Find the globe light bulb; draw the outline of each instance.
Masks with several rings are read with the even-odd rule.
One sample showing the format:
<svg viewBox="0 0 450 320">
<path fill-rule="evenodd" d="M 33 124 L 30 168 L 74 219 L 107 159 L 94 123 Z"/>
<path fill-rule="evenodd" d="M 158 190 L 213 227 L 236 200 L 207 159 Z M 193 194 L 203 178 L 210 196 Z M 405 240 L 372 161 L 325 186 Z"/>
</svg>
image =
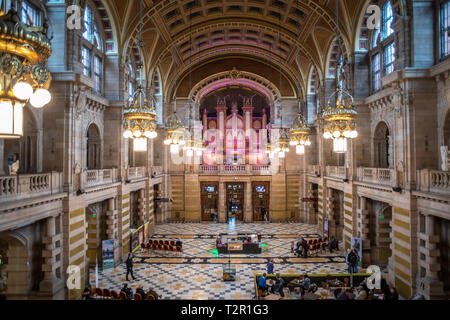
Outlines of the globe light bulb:
<svg viewBox="0 0 450 320">
<path fill-rule="evenodd" d="M 310 146 L 311 145 L 311 141 L 309 140 L 308 139 L 305 143 L 306 146 Z"/>
<path fill-rule="evenodd" d="M 151 135 L 151 132 L 147 130 L 147 131 L 144 132 L 144 136 L 150 139 Z"/>
<path fill-rule="evenodd" d="M 299 143 L 295 140 L 291 140 L 290 143 L 291 146 L 295 146 Z"/>
<path fill-rule="evenodd" d="M 193 150 L 192 149 L 188 149 L 186 153 L 187 157 L 192 157 L 193 155 Z"/>
<path fill-rule="evenodd" d="M 331 139 L 332 138 L 332 134 L 331 133 L 327 131 L 328 132 L 325 132 L 323 136 L 324 136 L 324 139 Z"/>
<path fill-rule="evenodd" d="M 344 131 L 343 135 L 345 136 L 343 137 L 350 138 L 352 136 L 352 132 L 347 130 L 345 131 Z"/>
<path fill-rule="evenodd" d="M 273 159 L 274 157 L 274 153 L 273 152 L 269 152 L 269 159 Z"/>
<path fill-rule="evenodd" d="M 134 137 L 138 138 L 142 136 L 142 132 L 139 130 L 137 130 L 133 133 Z"/>
<path fill-rule="evenodd" d="M 341 133 L 337 130 L 333 132 L 333 137 L 335 138 L 339 138 L 341 135 Z"/>
<path fill-rule="evenodd" d="M 349 137 L 353 138 L 357 138 L 358 136 L 358 132 L 355 130 L 351 132 L 351 136 Z"/>
<path fill-rule="evenodd" d="M 300 140 L 300 145 L 304 145 L 305 143 L 305 141 L 304 140 Z"/>
<path fill-rule="evenodd" d="M 179 151 L 179 146 L 176 144 L 171 144 L 170 147 L 170 152 L 173 153 L 178 153 Z"/>
<path fill-rule="evenodd" d="M 157 137 L 157 132 L 156 131 L 152 131 L 151 134 L 150 140 L 151 139 L 153 139 Z"/>
<path fill-rule="evenodd" d="M 37 108 L 41 108 L 45 105 L 49 103 L 51 100 L 51 95 L 49 91 L 45 89 L 41 88 L 38 88 L 30 98 L 30 103 L 33 107 Z"/>
<path fill-rule="evenodd" d="M 285 158 L 285 153 L 281 151 L 278 153 L 279 158 Z"/>
<path fill-rule="evenodd" d="M 132 137 L 132 132 L 130 130 L 126 130 L 123 134 L 123 137 L 127 139 Z"/>
<path fill-rule="evenodd" d="M 164 142 L 165 145 L 169 145 L 171 142 L 171 140 L 169 139 L 165 139 Z"/>
<path fill-rule="evenodd" d="M 32 86 L 28 83 L 24 81 L 19 81 L 21 82 L 16 83 L 14 87 L 13 88 L 13 93 L 15 97 L 21 100 L 26 100 L 30 98 L 33 94 L 33 90 Z"/>
</svg>

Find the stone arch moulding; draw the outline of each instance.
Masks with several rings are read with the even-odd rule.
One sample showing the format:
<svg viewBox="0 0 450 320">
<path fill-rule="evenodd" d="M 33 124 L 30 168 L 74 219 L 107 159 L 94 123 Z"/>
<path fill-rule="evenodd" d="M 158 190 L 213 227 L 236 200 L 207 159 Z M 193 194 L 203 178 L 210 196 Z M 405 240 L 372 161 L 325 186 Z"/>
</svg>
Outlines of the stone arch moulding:
<svg viewBox="0 0 450 320">
<path fill-rule="evenodd" d="M 275 85 L 268 80 L 258 75 L 248 72 L 235 69 L 223 72 L 208 77 L 195 85 L 189 94 L 188 101 L 194 102 L 196 106 L 198 106 L 202 97 L 218 88 L 229 85 L 240 85 L 252 88 L 264 94 L 268 99 L 271 111 L 271 117 L 273 117 L 273 110 L 275 101 L 279 101 L 281 98 L 281 93 Z M 198 112 L 197 107 L 195 112 Z"/>
</svg>

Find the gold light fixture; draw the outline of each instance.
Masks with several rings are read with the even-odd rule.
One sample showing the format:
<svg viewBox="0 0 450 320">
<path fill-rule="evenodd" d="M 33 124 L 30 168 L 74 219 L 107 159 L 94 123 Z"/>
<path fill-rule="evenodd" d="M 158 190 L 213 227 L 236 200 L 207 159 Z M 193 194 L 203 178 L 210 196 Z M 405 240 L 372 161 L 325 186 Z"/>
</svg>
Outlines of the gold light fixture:
<svg viewBox="0 0 450 320">
<path fill-rule="evenodd" d="M 343 60 L 341 60 L 338 67 L 338 71 L 336 76 L 337 84 L 337 90 L 328 98 L 327 106 L 323 112 L 322 117 L 325 122 L 323 137 L 326 139 L 333 139 L 333 151 L 337 153 L 345 153 L 347 150 L 347 139 L 355 139 L 358 135 L 356 128 L 356 118 L 357 112 L 353 107 L 354 100 L 353 96 L 341 87 L 340 75 L 342 68 L 342 64 Z M 339 19 L 339 1 L 336 1 L 336 29 L 338 49 L 340 49 Z M 331 101 L 335 99 L 336 103 L 333 107 Z"/>
<path fill-rule="evenodd" d="M 6 15 L 0 13 L 0 134 L 0 138 L 20 138 L 23 134 L 23 107 L 28 101 L 34 108 L 41 108 L 50 102 L 51 98 L 51 93 L 47 90 L 51 82 L 51 77 L 50 73 L 46 67 L 46 63 L 52 52 L 52 48 L 44 27 L 32 27 L 21 23 L 19 15 L 14 10 L 10 10 Z"/>
<path fill-rule="evenodd" d="M 164 141 L 164 144 L 170 146 L 170 153 L 178 153 L 181 145 L 182 147 L 187 143 L 184 139 L 184 126 L 182 122 L 178 116 L 176 112 L 176 103 L 174 100 L 174 112 L 168 116 L 165 122 L 165 126 L 167 131 L 167 137 Z"/>
<path fill-rule="evenodd" d="M 133 144 L 133 150 L 138 152 L 147 151 L 147 139 L 153 139 L 157 137 L 156 127 L 157 121 L 156 107 L 155 109 L 156 102 L 153 96 L 152 97 L 150 105 L 142 83 L 143 77 L 143 65 L 139 64 L 139 84 L 132 97 L 132 103 L 123 111 L 124 119 L 124 128 L 125 130 L 123 134 L 124 138 L 130 138 L 134 139 Z M 143 53 L 142 27 L 143 29 L 142 6 L 142 0 L 140 2 L 140 38 L 139 42 L 140 52 Z"/>
<path fill-rule="evenodd" d="M 276 149 L 278 153 L 279 158 L 285 158 L 285 153 L 290 151 L 289 150 L 290 139 L 289 137 L 286 129 L 281 128 L 280 131 L 280 136 L 278 142 L 278 148 Z"/>
<path fill-rule="evenodd" d="M 290 141 L 290 145 L 296 147 L 296 154 L 303 155 L 305 151 L 305 146 L 311 146 L 310 135 L 310 129 L 306 123 L 302 114 L 298 113 L 297 117 L 294 122 L 293 126 L 290 130 L 291 137 Z"/>
</svg>

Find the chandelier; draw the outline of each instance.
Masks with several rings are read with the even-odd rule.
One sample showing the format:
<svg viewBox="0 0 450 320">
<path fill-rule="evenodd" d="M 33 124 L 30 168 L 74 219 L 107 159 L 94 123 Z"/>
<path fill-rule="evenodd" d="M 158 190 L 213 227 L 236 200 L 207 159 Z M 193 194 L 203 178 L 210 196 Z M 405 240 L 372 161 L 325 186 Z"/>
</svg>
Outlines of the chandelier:
<svg viewBox="0 0 450 320">
<path fill-rule="evenodd" d="M 23 107 L 28 101 L 34 108 L 41 108 L 50 102 L 51 98 L 51 93 L 47 90 L 51 82 L 51 77 L 49 72 L 46 67 L 46 63 L 52 52 L 52 48 L 44 27 L 34 27 L 28 26 L 20 22 L 20 18 L 15 10 L 10 10 L 7 14 L 0 16 L 0 138 L 20 138 L 23 134 Z"/>
<path fill-rule="evenodd" d="M 347 150 L 347 139 L 355 139 L 358 135 L 356 128 L 356 117 L 357 113 L 353 106 L 353 97 L 346 91 L 338 87 L 335 93 L 329 98 L 327 108 L 323 111 L 322 116 L 325 122 L 324 127 L 324 132 L 323 137 L 326 139 L 333 139 L 333 150 L 337 153 L 345 153 Z M 336 95 L 336 105 L 332 106 L 329 101 Z"/>
<path fill-rule="evenodd" d="M 337 153 L 345 153 L 347 150 L 347 139 L 355 139 L 358 135 L 356 128 L 356 117 L 357 113 L 353 106 L 354 100 L 353 96 L 348 92 L 342 88 L 340 78 L 342 68 L 343 58 L 339 63 L 337 75 L 337 90 L 328 98 L 327 106 L 323 112 L 322 117 L 325 122 L 323 135 L 324 139 L 333 139 L 333 151 Z M 340 48 L 339 19 L 339 2 L 336 0 L 336 28 L 338 51 Z M 334 107 L 330 102 L 335 99 L 336 103 Z"/>
<path fill-rule="evenodd" d="M 273 148 L 272 144 L 268 143 L 266 146 L 266 152 L 268 155 L 269 159 L 273 159 L 275 154 L 275 148 Z"/>
<path fill-rule="evenodd" d="M 278 153 L 279 158 L 285 158 L 285 153 L 290 151 L 289 150 L 290 139 L 286 130 L 282 128 L 280 130 L 280 136 L 278 142 L 278 147 L 276 150 Z"/>
<path fill-rule="evenodd" d="M 305 122 L 303 115 L 299 112 L 294 122 L 293 126 L 290 130 L 291 137 L 290 142 L 290 146 L 296 146 L 296 154 L 301 155 L 305 154 L 305 146 L 311 146 L 310 135 L 310 129 Z"/>
<path fill-rule="evenodd" d="M 143 81 L 143 66 L 140 62 L 139 69 L 139 84 L 135 92 L 132 97 L 132 103 L 123 111 L 124 119 L 124 126 L 125 130 L 123 134 L 124 138 L 133 138 L 133 151 L 147 151 L 147 139 L 153 139 L 157 137 L 156 127 L 157 119 L 156 110 L 155 108 L 156 102 L 152 94 L 151 97 L 151 104 L 149 104 L 142 81 Z M 139 45 L 140 53 L 143 54 L 143 5 L 142 0 L 140 2 L 140 34 Z"/>
<path fill-rule="evenodd" d="M 123 134 L 124 138 L 133 138 L 134 146 L 134 151 L 147 151 L 147 139 L 153 139 L 157 137 L 156 126 L 157 117 L 153 99 L 150 106 L 145 94 L 144 89 L 140 83 L 133 97 L 131 105 L 123 111 L 125 123 L 125 130 Z"/>
<path fill-rule="evenodd" d="M 166 118 L 165 125 L 167 132 L 167 137 L 164 141 L 164 144 L 170 146 L 170 153 L 178 153 L 180 146 L 185 146 L 186 142 L 184 139 L 184 127 L 182 122 L 178 116 L 175 109 L 173 113 Z M 174 100 L 174 109 L 176 106 Z"/>
</svg>

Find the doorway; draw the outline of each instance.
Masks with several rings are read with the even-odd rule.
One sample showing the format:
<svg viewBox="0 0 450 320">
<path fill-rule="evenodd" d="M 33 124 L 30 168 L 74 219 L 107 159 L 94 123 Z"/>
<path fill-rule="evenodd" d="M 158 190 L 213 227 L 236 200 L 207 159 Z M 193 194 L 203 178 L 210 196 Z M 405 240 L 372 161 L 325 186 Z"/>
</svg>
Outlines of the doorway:
<svg viewBox="0 0 450 320">
<path fill-rule="evenodd" d="M 226 200 L 227 216 L 227 220 L 235 218 L 235 221 L 243 221 L 244 199 L 244 183 L 226 183 Z"/>
<path fill-rule="evenodd" d="M 270 194 L 270 182 L 252 182 L 252 192 L 253 214 L 253 221 L 270 221 L 269 212 L 269 208 L 270 202 L 269 204 Z"/>
<path fill-rule="evenodd" d="M 218 182 L 201 182 L 201 197 L 202 217 L 202 221 L 217 221 L 218 217 L 218 186 L 219 188 Z"/>
</svg>

